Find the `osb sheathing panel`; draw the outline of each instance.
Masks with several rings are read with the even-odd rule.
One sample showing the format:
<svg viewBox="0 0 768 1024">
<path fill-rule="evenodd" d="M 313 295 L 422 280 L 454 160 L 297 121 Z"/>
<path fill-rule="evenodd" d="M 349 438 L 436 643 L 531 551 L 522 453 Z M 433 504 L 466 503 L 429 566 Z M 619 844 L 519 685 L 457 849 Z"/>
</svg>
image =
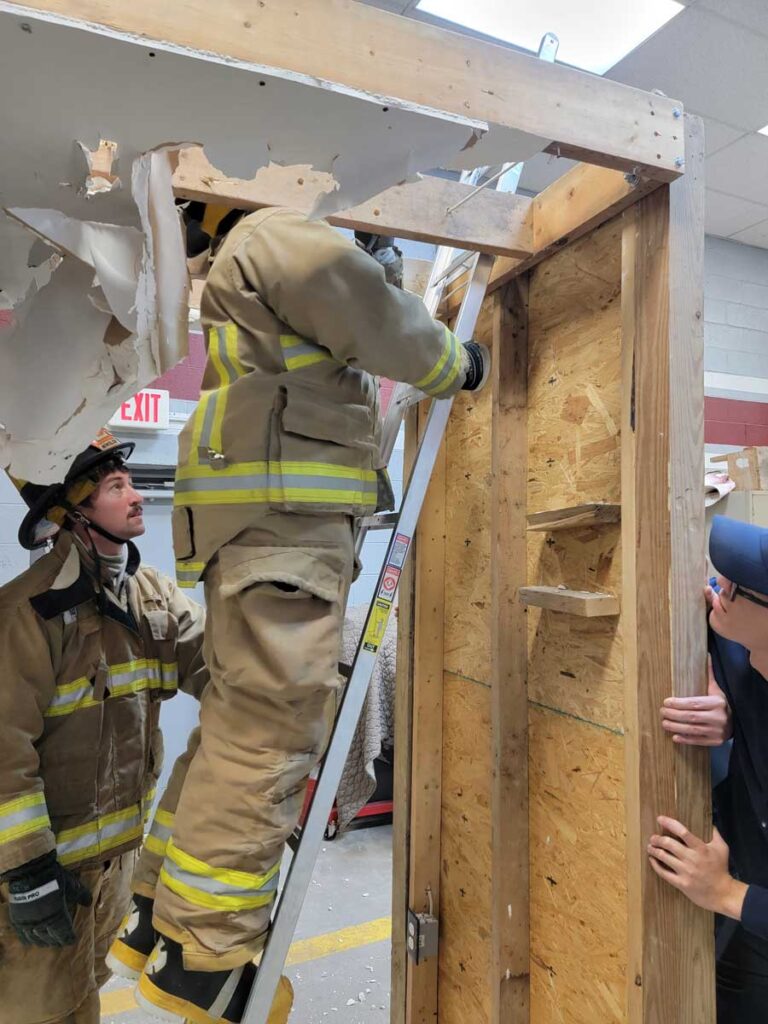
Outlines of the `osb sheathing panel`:
<svg viewBox="0 0 768 1024">
<path fill-rule="evenodd" d="M 444 690 L 441 861 L 439 984 L 439 1024 L 479 1024 L 490 1020 L 491 890 L 491 752 L 490 687 L 446 673 Z"/>
<path fill-rule="evenodd" d="M 620 422 L 621 240 L 619 224 L 612 222 L 542 264 L 531 274 L 529 320 L 529 514 L 595 501 L 620 502 Z M 587 619 L 531 608 L 529 612 L 529 699 L 587 720 L 620 729 L 623 723 L 623 656 L 619 618 Z M 528 583 L 621 594 L 620 526 L 615 525 L 529 535 Z"/>
<path fill-rule="evenodd" d="M 620 618 L 592 620 L 529 609 L 529 644 L 531 855 L 532 1024 L 611 1024 L 625 1021 L 626 930 L 622 660 Z M 488 388 L 478 396 L 458 397 L 447 433 L 444 737 L 441 846 L 441 946 L 438 1002 L 440 1024 L 486 1024 L 490 1020 L 491 766 L 492 732 L 490 718 L 491 528 L 491 394 Z M 529 466 L 528 512 L 537 512 L 593 501 L 620 502 L 620 231 L 611 223 L 533 270 L 530 287 Z M 611 525 L 529 536 L 528 582 L 621 593 L 620 528 Z M 483 306 L 477 337 L 491 343 L 491 304 Z"/>
<path fill-rule="evenodd" d="M 531 917 L 531 1023 L 540 1024 L 625 1024 L 627 1018 L 626 995 L 626 873 L 624 827 L 624 738 L 609 731 L 533 706 L 529 708 L 529 753 L 531 866 L 530 883 Z"/>
<path fill-rule="evenodd" d="M 626 1021 L 627 910 L 624 822 L 623 658 L 620 617 L 588 619 L 530 608 L 529 613 L 529 757 L 531 909 L 531 1024 L 611 1024 Z M 529 514 L 595 501 L 620 502 L 620 445 L 621 241 L 619 224 L 610 223 L 533 270 L 530 281 L 529 332 Z M 621 594 L 620 526 L 610 525 L 528 535 L 528 583 Z"/>
</svg>

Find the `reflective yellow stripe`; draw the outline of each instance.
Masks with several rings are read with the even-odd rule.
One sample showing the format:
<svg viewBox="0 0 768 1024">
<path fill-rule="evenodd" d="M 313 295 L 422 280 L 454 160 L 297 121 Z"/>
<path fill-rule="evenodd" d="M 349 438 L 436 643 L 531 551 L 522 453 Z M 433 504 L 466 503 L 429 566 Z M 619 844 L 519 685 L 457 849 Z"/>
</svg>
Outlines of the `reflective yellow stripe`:
<svg viewBox="0 0 768 1024">
<path fill-rule="evenodd" d="M 219 375 L 219 384 L 223 386 L 229 383 L 229 376 L 223 364 L 221 356 L 221 351 L 226 348 L 222 343 L 222 334 L 227 328 L 219 327 L 209 333 L 209 342 L 208 357 Z"/>
<path fill-rule="evenodd" d="M 138 809 L 138 805 L 134 804 L 128 808 L 108 814 L 99 818 L 94 822 L 89 822 L 79 826 L 64 830 L 57 834 L 57 841 L 65 842 L 69 840 L 83 836 L 90 832 L 94 832 L 105 826 L 134 818 Z"/>
<path fill-rule="evenodd" d="M 248 372 L 241 362 L 237 353 L 238 327 L 233 323 L 226 325 L 225 338 L 225 346 L 227 354 L 237 377 L 245 376 Z"/>
<path fill-rule="evenodd" d="M 294 334 L 286 334 L 279 337 L 286 369 L 292 371 L 324 361 L 334 361 L 332 354 L 325 348 L 310 340 Z"/>
<path fill-rule="evenodd" d="M 167 828 L 172 828 L 175 820 L 175 814 L 163 810 L 159 808 L 155 814 L 155 820 L 161 825 Z"/>
<path fill-rule="evenodd" d="M 37 831 L 43 831 L 50 828 L 50 820 L 47 812 L 37 817 L 33 818 L 26 822 L 0 830 L 0 843 L 7 843 Z"/>
<path fill-rule="evenodd" d="M 265 893 L 249 897 L 210 894 L 194 888 L 172 877 L 163 867 L 160 872 L 160 880 L 172 891 L 189 903 L 209 909 L 237 911 L 252 909 L 268 905 L 275 899 L 274 893 Z"/>
<path fill-rule="evenodd" d="M 201 446 L 201 440 L 202 432 L 206 416 L 207 404 L 213 399 L 215 392 L 209 391 L 201 392 L 197 407 L 193 415 L 193 428 L 191 442 L 191 447 L 189 456 L 191 464 L 197 464 L 199 461 L 199 450 Z"/>
<path fill-rule="evenodd" d="M 50 829 L 50 821 L 43 792 L 39 792 L 15 798 L 0 805 L 0 843 L 7 843 L 34 832 Z"/>
<path fill-rule="evenodd" d="M 375 471 L 333 464 L 286 461 L 235 463 L 218 470 L 208 466 L 182 466 L 177 470 L 174 503 L 178 506 L 191 506 L 203 504 L 281 503 L 288 502 L 296 503 L 375 506 L 377 499 L 377 479 Z M 183 570 L 188 570 L 188 563 L 182 563 Z"/>
<path fill-rule="evenodd" d="M 305 503 L 310 504 L 363 505 L 375 508 L 376 496 L 364 491 L 334 491 L 318 489 L 296 489 L 276 487 L 272 488 L 229 490 L 212 492 L 190 491 L 175 497 L 175 505 L 180 506 L 188 506 L 230 504 L 265 504 L 275 502 Z"/>
<path fill-rule="evenodd" d="M 153 853 L 163 858 L 166 854 L 167 840 L 162 840 L 150 834 L 145 838 L 144 847 Z"/>
<path fill-rule="evenodd" d="M 176 690 L 178 686 L 178 669 L 176 663 L 162 663 L 157 659 L 140 659 L 108 667 L 108 693 L 104 699 L 112 699 L 151 689 Z M 44 717 L 58 717 L 70 714 L 76 711 L 99 706 L 103 701 L 93 699 L 91 682 L 85 677 L 57 686 L 51 703 L 44 713 Z M 122 678 L 136 673 L 136 678 Z"/>
<path fill-rule="evenodd" d="M 56 835 L 56 841 L 59 859 L 62 864 L 68 864 L 88 859 L 105 853 L 142 836 L 143 832 L 143 818 L 140 805 L 135 804 L 128 808 L 105 815 L 98 819 L 73 828 L 64 830 Z"/>
<path fill-rule="evenodd" d="M 45 806 L 45 798 L 42 792 L 35 793 L 15 798 L 0 805 L 0 817 L 20 811 L 26 808 L 40 806 Z"/>
<path fill-rule="evenodd" d="M 193 415 L 193 425 L 189 458 L 192 465 L 200 462 L 200 449 L 210 448 L 218 452 L 222 452 L 222 427 L 227 405 L 228 389 L 238 379 L 248 372 L 238 357 L 237 350 L 238 328 L 233 322 L 218 327 L 206 329 L 208 358 L 219 379 L 218 386 L 201 392 L 198 405 Z"/>
<path fill-rule="evenodd" d="M 440 394 L 446 390 L 454 383 L 461 366 L 461 346 L 457 337 L 446 327 L 444 329 L 445 339 L 443 349 L 440 357 L 430 372 L 414 385 L 429 394 L 434 395 Z"/>
<path fill-rule="evenodd" d="M 184 465 L 177 467 L 176 480 L 207 478 L 213 480 L 225 479 L 232 476 L 256 476 L 271 473 L 275 475 L 291 474 L 311 476 L 328 476 L 376 483 L 377 475 L 375 471 L 355 468 L 337 464 L 289 461 L 234 462 L 218 470 L 205 464 L 198 466 Z"/>
<path fill-rule="evenodd" d="M 168 844 L 167 857 L 176 864 L 188 872 L 233 886 L 244 888 L 260 889 L 274 878 L 279 870 L 279 862 L 263 874 L 257 874 L 236 870 L 213 867 L 176 847 L 171 839 Z"/>
</svg>

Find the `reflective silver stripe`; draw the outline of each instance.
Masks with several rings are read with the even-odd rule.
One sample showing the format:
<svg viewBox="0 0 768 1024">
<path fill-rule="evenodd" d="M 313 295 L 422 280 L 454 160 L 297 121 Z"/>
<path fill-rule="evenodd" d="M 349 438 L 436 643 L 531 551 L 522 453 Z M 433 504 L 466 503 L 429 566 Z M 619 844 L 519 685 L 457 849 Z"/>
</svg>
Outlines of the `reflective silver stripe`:
<svg viewBox="0 0 768 1024">
<path fill-rule="evenodd" d="M 219 327 L 217 330 L 219 344 L 216 354 L 221 361 L 221 363 L 226 372 L 229 383 L 234 383 L 241 375 L 231 361 L 227 348 L 227 327 Z"/>
<path fill-rule="evenodd" d="M 206 449 L 211 447 L 211 439 L 219 392 L 215 391 L 201 395 L 200 401 L 204 403 L 203 421 L 200 436 L 200 440 L 199 447 Z"/>
<path fill-rule="evenodd" d="M 235 476 L 231 475 L 221 476 L 177 479 L 175 490 L 179 493 L 202 490 L 211 492 L 233 490 L 263 490 L 267 491 L 288 489 L 307 490 L 361 491 L 377 495 L 377 480 L 355 479 L 332 476 L 275 473 L 271 475 L 267 474 Z"/>
<path fill-rule="evenodd" d="M 283 351 L 286 368 L 290 371 L 301 369 L 307 366 L 324 361 L 333 361 L 333 357 L 324 349 L 318 346 L 307 344 L 302 344 Z"/>
<path fill-rule="evenodd" d="M 173 688 L 177 683 L 177 670 L 175 665 L 170 663 L 165 667 L 156 659 L 141 659 L 136 662 L 136 667 L 126 671 L 118 672 L 112 668 L 108 669 L 107 687 L 109 691 L 108 698 L 114 698 L 156 687 Z M 79 709 L 95 706 L 101 702 L 92 697 L 93 689 L 89 679 L 83 678 L 59 685 L 49 706 L 44 714 L 47 718 L 67 714 Z"/>
<path fill-rule="evenodd" d="M 162 869 L 174 879 L 188 887 L 208 894 L 215 897 L 231 897 L 239 899 L 247 899 L 263 893 L 269 893 L 276 892 L 279 884 L 279 872 L 275 872 L 271 878 L 261 885 L 245 887 L 234 885 L 217 878 L 212 878 L 183 869 L 171 859 L 171 855 L 167 855 Z"/>
<path fill-rule="evenodd" d="M 36 831 L 41 831 L 50 828 L 50 822 L 44 797 L 41 792 L 30 796 L 17 798 L 4 804 L 0 805 L 0 810 L 5 809 L 4 813 L 0 814 L 0 843 L 9 842 Z"/>
<path fill-rule="evenodd" d="M 457 374 L 461 356 L 460 343 L 456 337 L 451 335 L 451 353 L 440 373 L 435 380 L 431 382 L 425 390 L 430 395 L 439 395 L 445 387 L 452 383 Z"/>
<path fill-rule="evenodd" d="M 286 369 L 290 371 L 297 370 L 324 361 L 334 361 L 331 353 L 326 348 L 303 337 L 292 334 L 280 335 L 280 342 Z"/>
<path fill-rule="evenodd" d="M 156 817 L 155 817 L 152 822 L 150 829 L 150 835 L 158 839 L 163 843 L 167 843 L 171 836 L 174 827 L 165 825 L 159 823 Z"/>
<path fill-rule="evenodd" d="M 160 664 L 160 679 L 162 689 L 178 689 L 178 668 L 176 663 Z"/>
<path fill-rule="evenodd" d="M 143 831 L 142 813 L 139 806 L 135 805 L 125 811 L 117 812 L 73 829 L 65 830 L 57 835 L 57 850 L 60 861 L 64 864 L 98 855 L 119 846 L 133 838 L 140 837 Z"/>
</svg>

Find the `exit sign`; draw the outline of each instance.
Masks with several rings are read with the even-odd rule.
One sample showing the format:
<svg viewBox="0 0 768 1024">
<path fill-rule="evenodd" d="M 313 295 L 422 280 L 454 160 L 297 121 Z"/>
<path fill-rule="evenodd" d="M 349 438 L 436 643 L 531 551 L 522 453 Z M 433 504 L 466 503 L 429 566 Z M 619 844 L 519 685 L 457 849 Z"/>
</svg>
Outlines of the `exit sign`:
<svg viewBox="0 0 768 1024">
<path fill-rule="evenodd" d="M 158 389 L 143 389 L 130 399 L 122 403 L 118 410 L 109 422 L 110 426 L 126 429 L 164 429 L 169 427 L 169 391 Z"/>
</svg>

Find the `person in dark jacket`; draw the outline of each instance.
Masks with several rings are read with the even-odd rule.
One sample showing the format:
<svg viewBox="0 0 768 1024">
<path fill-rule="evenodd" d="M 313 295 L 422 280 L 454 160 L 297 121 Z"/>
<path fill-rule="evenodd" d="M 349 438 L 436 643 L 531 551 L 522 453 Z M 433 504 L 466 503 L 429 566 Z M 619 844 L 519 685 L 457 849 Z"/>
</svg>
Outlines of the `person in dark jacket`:
<svg viewBox="0 0 768 1024">
<path fill-rule="evenodd" d="M 707 697 L 669 698 L 662 709 L 662 725 L 676 743 L 717 747 L 732 739 L 727 774 L 714 788 L 716 829 L 709 844 L 690 833 L 683 823 L 667 817 L 657 818 L 664 835 L 651 836 L 648 849 L 653 870 L 698 905 L 717 913 L 717 1024 L 763 1024 L 768 1012 L 768 530 L 720 516 L 714 518 L 710 541 L 710 557 L 718 575 L 716 585 L 708 587 L 710 675 Z"/>
</svg>

